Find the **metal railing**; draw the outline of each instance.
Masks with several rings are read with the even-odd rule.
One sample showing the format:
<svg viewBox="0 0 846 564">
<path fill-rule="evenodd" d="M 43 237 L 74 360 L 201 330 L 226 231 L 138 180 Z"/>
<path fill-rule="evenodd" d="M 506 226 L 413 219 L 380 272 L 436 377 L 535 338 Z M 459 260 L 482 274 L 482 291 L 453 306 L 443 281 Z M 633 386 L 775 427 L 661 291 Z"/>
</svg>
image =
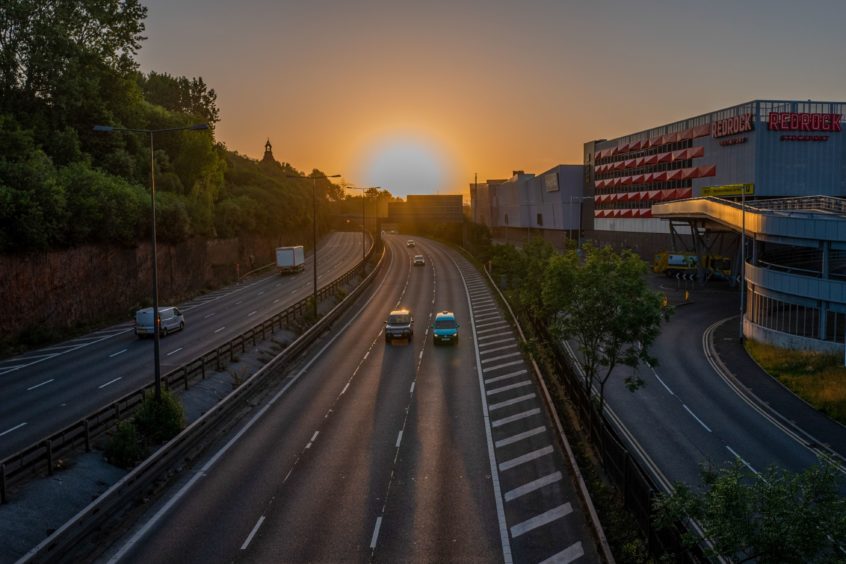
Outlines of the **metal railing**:
<svg viewBox="0 0 846 564">
<path fill-rule="evenodd" d="M 155 384 L 151 383 L 125 395 L 117 400 L 0 461 L 0 503 L 7 503 L 9 486 L 25 479 L 45 474 L 52 475 L 58 459 L 66 454 L 83 449 L 87 452 L 91 450 L 93 440 L 123 420 L 132 416 L 143 400 L 145 395 L 153 391 Z M 245 353 L 247 343 L 254 345 L 278 329 L 286 327 L 292 320 L 304 318 L 310 311 L 311 295 L 267 319 L 234 338 L 169 372 L 162 377 L 162 386 L 167 390 L 181 385 L 186 390 L 192 383 L 206 379 L 208 370 L 219 370 L 232 361 L 238 352 Z M 364 271 L 377 246 L 373 243 L 367 258 L 318 291 L 318 302 L 336 292 L 339 287 Z"/>
</svg>

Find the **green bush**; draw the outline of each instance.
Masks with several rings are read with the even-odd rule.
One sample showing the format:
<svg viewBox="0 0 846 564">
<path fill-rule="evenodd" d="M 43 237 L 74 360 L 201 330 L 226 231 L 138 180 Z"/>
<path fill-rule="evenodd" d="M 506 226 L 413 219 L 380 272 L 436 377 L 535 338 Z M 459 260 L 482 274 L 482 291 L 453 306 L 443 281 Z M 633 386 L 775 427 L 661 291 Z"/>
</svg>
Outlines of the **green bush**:
<svg viewBox="0 0 846 564">
<path fill-rule="evenodd" d="M 135 423 L 143 438 L 153 444 L 160 444 L 170 439 L 178 434 L 184 426 L 184 410 L 178 398 L 167 390 L 162 390 L 161 401 L 157 401 L 152 393 L 145 396 L 141 406 L 135 417 Z"/>
<path fill-rule="evenodd" d="M 110 463 L 123 468 L 130 468 L 143 458 L 145 454 L 145 450 L 135 424 L 131 421 L 122 421 L 118 425 L 107 446 L 105 452 L 105 456 Z"/>
</svg>

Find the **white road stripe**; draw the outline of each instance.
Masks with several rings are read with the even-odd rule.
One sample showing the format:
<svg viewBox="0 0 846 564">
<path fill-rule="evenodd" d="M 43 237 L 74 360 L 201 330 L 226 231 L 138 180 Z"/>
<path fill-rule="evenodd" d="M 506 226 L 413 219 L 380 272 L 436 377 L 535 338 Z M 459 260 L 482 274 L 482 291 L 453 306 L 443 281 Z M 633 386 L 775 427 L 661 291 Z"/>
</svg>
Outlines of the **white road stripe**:
<svg viewBox="0 0 846 564">
<path fill-rule="evenodd" d="M 533 382 L 530 380 L 526 380 L 517 383 L 492 389 L 487 391 L 487 395 L 489 396 L 493 395 L 507 391 L 519 388 L 533 385 Z"/>
<path fill-rule="evenodd" d="M 217 313 L 213 312 L 209 314 L 208 313 L 205 317 L 204 315 L 204 319 L 207 319 L 216 315 L 216 314 Z"/>
<path fill-rule="evenodd" d="M 413 394 L 416 382 L 412 382 L 409 393 L 412 394 Z"/>
<path fill-rule="evenodd" d="M 222 326 L 214 331 L 215 334 L 220 332 L 224 330 L 225 328 L 225 326 Z"/>
<path fill-rule="evenodd" d="M 398 434 L 398 435 L 395 447 L 398 448 L 400 447 L 402 439 L 403 434 L 403 430 L 400 430 Z"/>
<path fill-rule="evenodd" d="M 480 342 L 505 336 L 510 336 L 513 340 L 513 334 L 510 330 L 506 330 L 506 331 L 501 332 L 494 335 L 490 335 L 483 337 L 479 337 L 478 339 Z"/>
<path fill-rule="evenodd" d="M 382 516 L 379 516 L 376 522 L 371 540 L 370 547 L 372 549 L 374 549 L 376 545 L 382 521 Z"/>
<path fill-rule="evenodd" d="M 584 555 L 584 552 L 581 541 L 578 541 L 564 550 L 539 563 L 542 564 L 568 564 L 580 558 Z"/>
<path fill-rule="evenodd" d="M 313 443 L 315 441 L 319 434 L 319 431 L 315 431 L 310 441 L 311 442 Z"/>
<path fill-rule="evenodd" d="M 485 373 L 491 372 L 497 370 L 501 368 L 509 367 L 510 366 L 523 365 L 523 360 L 518 360 L 516 361 L 510 362 L 494 366 L 484 368 L 483 371 Z"/>
<path fill-rule="evenodd" d="M 27 391 L 30 391 L 38 388 L 54 381 L 54 379 L 50 379 L 28 388 L 27 387 Z"/>
<path fill-rule="evenodd" d="M 346 384 L 339 395 L 343 395 L 347 390 L 350 384 L 348 381 Z"/>
<path fill-rule="evenodd" d="M 485 320 L 495 318 L 500 318 L 502 317 L 500 313 L 498 312 L 495 312 L 491 313 L 487 313 L 483 315 L 479 315 L 477 319 L 481 320 Z"/>
<path fill-rule="evenodd" d="M 257 312 L 257 310 L 255 310 L 251 312 L 248 315 L 248 317 L 250 317 L 256 314 Z"/>
<path fill-rule="evenodd" d="M 109 358 L 112 358 L 124 353 L 127 352 L 128 349 L 124 349 L 122 350 L 117 352 L 110 355 L 109 354 Z"/>
<path fill-rule="evenodd" d="M 550 445 L 530 452 L 499 464 L 499 469 L 502 471 L 510 469 L 550 454 L 553 452 L 553 447 Z"/>
<path fill-rule="evenodd" d="M 513 336 L 512 337 L 509 332 L 509 338 L 502 339 L 479 345 L 480 348 L 485 347 L 489 347 L 493 345 L 505 343 L 509 342 L 516 343 L 516 341 Z M 484 351 L 487 352 L 489 351 Z"/>
<path fill-rule="evenodd" d="M 557 471 L 555 472 L 532 481 L 509 491 L 505 493 L 504 497 L 505 501 L 510 501 L 517 498 L 537 490 L 548 485 L 555 483 L 562 480 L 561 472 Z"/>
<path fill-rule="evenodd" d="M 748 468 L 757 475 L 760 476 L 760 473 L 754 468 L 744 459 L 736 452 L 730 446 L 726 445 L 726 448 L 739 460 Z"/>
<path fill-rule="evenodd" d="M 242 545 L 240 550 L 245 550 L 249 545 L 257 532 L 265 520 L 265 516 L 263 514 L 254 526 L 252 530 Z"/>
<path fill-rule="evenodd" d="M 499 320 L 486 323 L 478 324 L 477 327 L 489 327 L 506 325 L 509 323 L 506 321 L 501 319 Z M 487 329 L 478 332 L 482 333 L 486 331 L 491 331 L 495 329 Z"/>
<path fill-rule="evenodd" d="M 182 348 L 184 347 L 180 347 L 166 354 L 166 356 L 170 356 L 184 349 Z"/>
<path fill-rule="evenodd" d="M 529 410 L 497 420 L 491 420 L 491 426 L 495 428 L 512 422 L 531 417 L 540 413 L 540 408 L 534 408 Z"/>
<path fill-rule="evenodd" d="M 704 428 L 709 432 L 712 432 L 710 428 L 698 417 L 690 410 L 686 404 L 683 404 L 684 409 Z"/>
<path fill-rule="evenodd" d="M 535 393 L 531 393 L 507 400 L 494 404 L 489 404 L 489 412 L 530 400 L 536 397 Z"/>
<path fill-rule="evenodd" d="M 512 358 L 516 356 L 520 356 L 522 353 L 518 351 L 511 353 L 505 354 L 482 360 L 481 363 L 484 364 L 492 362 L 509 358 Z"/>
<path fill-rule="evenodd" d="M 512 338 L 511 341 L 513 344 L 497 347 L 492 349 L 481 351 L 480 352 L 485 355 L 506 350 L 515 348 L 518 346 L 516 342 Z M 488 359 L 491 360 L 497 360 L 495 359 Z M 495 343 L 490 343 L 493 344 Z M 485 345 L 488 346 L 490 345 Z"/>
<path fill-rule="evenodd" d="M 543 426 L 535 428 L 504 439 L 499 440 L 494 444 L 497 448 L 519 442 L 533 436 L 544 433 L 547 429 Z"/>
<path fill-rule="evenodd" d="M 101 389 L 110 385 L 122 379 L 122 377 L 118 377 L 105 383 L 99 386 L 98 389 Z"/>
<path fill-rule="evenodd" d="M 517 537 L 527 532 L 547 524 L 553 521 L 564 517 L 572 512 L 572 507 L 569 502 L 511 527 L 511 531 L 512 537 Z"/>
<path fill-rule="evenodd" d="M 503 375 L 491 378 L 485 379 L 485 384 L 490 384 L 498 382 L 518 376 L 527 374 L 527 370 L 523 369 Z"/>
<path fill-rule="evenodd" d="M 657 372 L 653 369 L 653 372 L 656 378 L 662 385 L 671 395 L 675 395 L 671 389 L 669 387 L 660 377 Z"/>
<path fill-rule="evenodd" d="M 0 432 L 0 436 L 3 436 L 16 430 L 28 424 L 24 422 L 13 427 L 6 430 L 7 431 Z"/>
</svg>

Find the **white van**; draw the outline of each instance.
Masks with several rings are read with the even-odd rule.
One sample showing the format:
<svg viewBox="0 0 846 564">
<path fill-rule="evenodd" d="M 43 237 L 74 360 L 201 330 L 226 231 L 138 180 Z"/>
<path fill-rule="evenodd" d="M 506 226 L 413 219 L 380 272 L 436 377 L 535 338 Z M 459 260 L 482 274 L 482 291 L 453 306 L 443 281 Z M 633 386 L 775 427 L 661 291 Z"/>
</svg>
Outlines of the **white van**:
<svg viewBox="0 0 846 564">
<path fill-rule="evenodd" d="M 184 329 L 184 319 L 183 315 L 179 309 L 171 306 L 158 308 L 161 322 L 160 335 L 165 336 L 169 333 Z M 154 331 L 154 324 L 153 307 L 148 307 L 137 311 L 135 317 L 135 334 L 139 337 L 152 336 Z"/>
</svg>

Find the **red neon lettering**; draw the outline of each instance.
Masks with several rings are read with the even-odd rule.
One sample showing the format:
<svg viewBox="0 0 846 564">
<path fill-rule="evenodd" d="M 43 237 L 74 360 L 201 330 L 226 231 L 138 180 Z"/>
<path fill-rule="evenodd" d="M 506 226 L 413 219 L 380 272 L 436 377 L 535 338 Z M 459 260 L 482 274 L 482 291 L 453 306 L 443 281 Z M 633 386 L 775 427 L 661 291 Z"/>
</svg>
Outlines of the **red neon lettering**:
<svg viewBox="0 0 846 564">
<path fill-rule="evenodd" d="M 799 127 L 800 118 L 799 114 L 795 113 L 791 113 L 790 116 L 790 129 L 793 130 L 797 130 Z"/>
<path fill-rule="evenodd" d="M 822 120 L 822 130 L 825 131 L 831 131 L 831 121 L 832 115 L 830 114 L 824 114 Z"/>
<path fill-rule="evenodd" d="M 780 125 L 782 130 L 789 130 L 790 128 L 790 113 L 785 112 L 780 114 L 781 121 Z"/>
<path fill-rule="evenodd" d="M 769 112 L 768 129 L 770 130 L 779 130 L 778 113 L 774 112 Z"/>
<path fill-rule="evenodd" d="M 819 114 L 812 114 L 811 117 L 811 130 L 816 131 L 820 130 L 821 126 L 821 115 Z"/>
<path fill-rule="evenodd" d="M 840 114 L 833 114 L 834 117 L 832 125 L 833 125 L 832 131 L 839 132 L 841 131 L 841 119 L 842 115 Z"/>
<path fill-rule="evenodd" d="M 810 115 L 807 113 L 801 113 L 800 116 L 800 131 L 810 131 Z"/>
</svg>

